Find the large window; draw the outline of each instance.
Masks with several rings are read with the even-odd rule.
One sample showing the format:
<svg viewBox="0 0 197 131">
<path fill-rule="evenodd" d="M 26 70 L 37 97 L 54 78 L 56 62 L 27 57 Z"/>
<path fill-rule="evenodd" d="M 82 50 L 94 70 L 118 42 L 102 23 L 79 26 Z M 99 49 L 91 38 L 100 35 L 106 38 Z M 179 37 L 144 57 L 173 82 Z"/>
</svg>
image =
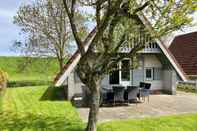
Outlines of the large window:
<svg viewBox="0 0 197 131">
<path fill-rule="evenodd" d="M 121 80 L 124 81 L 130 81 L 130 60 L 123 60 L 121 64 Z"/>
</svg>

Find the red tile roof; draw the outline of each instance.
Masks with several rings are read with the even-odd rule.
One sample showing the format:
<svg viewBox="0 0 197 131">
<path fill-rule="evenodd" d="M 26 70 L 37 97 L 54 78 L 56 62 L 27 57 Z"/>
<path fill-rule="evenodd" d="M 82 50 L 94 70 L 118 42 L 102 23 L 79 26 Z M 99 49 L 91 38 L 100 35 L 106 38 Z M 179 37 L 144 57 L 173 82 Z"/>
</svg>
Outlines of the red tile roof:
<svg viewBox="0 0 197 131">
<path fill-rule="evenodd" d="M 175 37 L 175 38 L 169 48 L 172 53 L 183 69 L 186 74 L 189 75 L 197 75 L 197 32 L 192 32 L 194 33 L 190 33 L 182 35 Z"/>
</svg>

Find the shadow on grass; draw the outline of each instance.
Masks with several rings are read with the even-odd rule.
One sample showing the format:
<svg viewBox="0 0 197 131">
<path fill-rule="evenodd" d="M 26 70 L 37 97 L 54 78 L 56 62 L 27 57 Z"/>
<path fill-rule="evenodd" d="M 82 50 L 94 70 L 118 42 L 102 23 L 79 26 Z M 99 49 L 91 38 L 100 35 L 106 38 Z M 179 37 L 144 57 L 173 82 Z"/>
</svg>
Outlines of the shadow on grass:
<svg viewBox="0 0 197 131">
<path fill-rule="evenodd" d="M 7 112 L 5 113 L 0 113 L 0 130 L 12 130 L 16 131 L 29 130 L 37 131 L 38 130 L 63 131 L 82 131 L 84 130 L 84 126 L 81 122 L 75 121 L 77 122 L 71 122 L 64 117 L 65 116 L 60 117 L 50 116 L 39 114 L 41 115 L 37 115 L 30 113 L 29 114 L 25 113 L 25 115 L 17 114 L 11 112 Z"/>
<path fill-rule="evenodd" d="M 62 101 L 66 100 L 67 96 L 66 95 L 65 87 L 64 86 L 58 87 L 49 86 L 40 99 L 40 101 L 47 101 L 45 100 L 49 101 L 47 100 L 52 101 Z"/>
</svg>

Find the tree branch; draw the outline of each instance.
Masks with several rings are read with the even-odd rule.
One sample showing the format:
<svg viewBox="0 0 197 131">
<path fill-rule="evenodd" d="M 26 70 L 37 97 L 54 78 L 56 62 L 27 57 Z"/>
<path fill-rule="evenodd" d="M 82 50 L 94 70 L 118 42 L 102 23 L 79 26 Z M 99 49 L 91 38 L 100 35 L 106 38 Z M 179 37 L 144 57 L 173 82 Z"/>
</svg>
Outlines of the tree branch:
<svg viewBox="0 0 197 131">
<path fill-rule="evenodd" d="M 68 6 L 68 5 L 66 1 L 67 0 L 63 0 L 64 6 L 68 15 L 70 23 L 74 38 L 75 38 L 77 46 L 78 46 L 79 50 L 82 55 L 85 54 L 85 51 L 83 43 L 80 38 L 78 34 L 74 19 L 74 8 L 76 0 L 72 0 L 71 11 L 70 13 Z"/>
<path fill-rule="evenodd" d="M 140 11 L 144 10 L 146 7 L 150 5 L 150 1 L 153 1 L 151 0 L 146 2 L 144 4 L 138 8 L 134 10 L 133 14 L 135 14 Z"/>
</svg>

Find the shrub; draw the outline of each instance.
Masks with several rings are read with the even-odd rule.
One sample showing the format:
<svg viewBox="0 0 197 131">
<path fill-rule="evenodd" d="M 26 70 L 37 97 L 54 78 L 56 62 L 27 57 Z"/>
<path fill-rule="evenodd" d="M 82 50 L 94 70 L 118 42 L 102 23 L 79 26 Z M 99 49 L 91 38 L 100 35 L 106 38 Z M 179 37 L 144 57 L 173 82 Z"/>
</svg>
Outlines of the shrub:
<svg viewBox="0 0 197 131">
<path fill-rule="evenodd" d="M 7 73 L 0 69 L 0 88 L 2 88 L 6 87 L 6 84 L 8 80 L 8 74 Z"/>
<path fill-rule="evenodd" d="M 34 86 L 45 85 L 49 85 L 53 82 L 42 80 L 38 81 L 40 80 L 22 80 L 20 81 L 9 81 L 8 83 L 8 87 L 10 88 L 19 87 Z"/>
<path fill-rule="evenodd" d="M 197 93 L 197 88 L 194 87 L 194 86 L 186 84 L 178 84 L 177 87 L 177 89 L 183 91 L 188 92 Z"/>
</svg>

